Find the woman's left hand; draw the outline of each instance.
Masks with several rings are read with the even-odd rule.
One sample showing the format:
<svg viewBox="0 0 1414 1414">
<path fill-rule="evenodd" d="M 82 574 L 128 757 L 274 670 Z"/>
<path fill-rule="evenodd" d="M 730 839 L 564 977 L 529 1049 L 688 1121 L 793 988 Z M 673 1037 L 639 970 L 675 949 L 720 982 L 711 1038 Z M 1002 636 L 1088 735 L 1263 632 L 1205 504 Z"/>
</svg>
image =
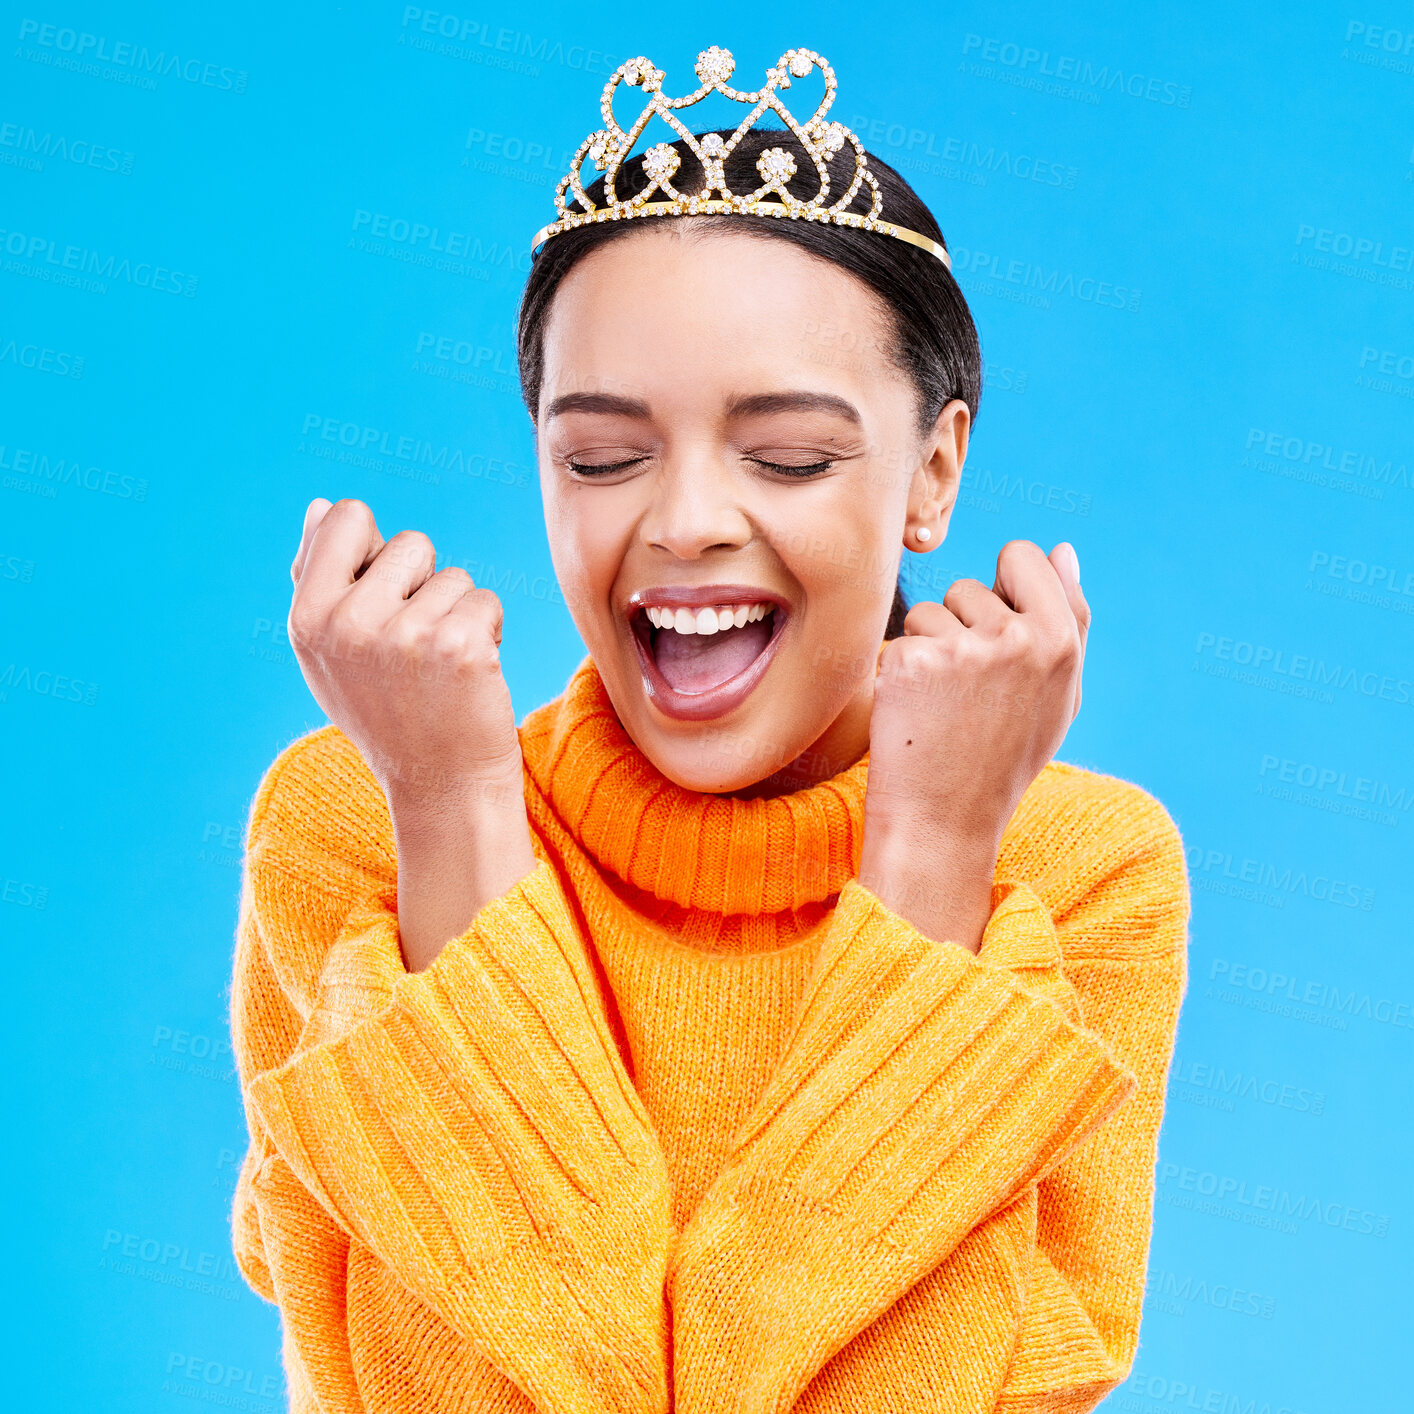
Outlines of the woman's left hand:
<svg viewBox="0 0 1414 1414">
<path fill-rule="evenodd" d="M 1080 706 L 1083 659 L 1091 615 L 1080 586 L 1074 550 L 1064 541 L 1047 556 L 1033 541 L 1013 540 L 1000 551 L 993 589 L 974 579 L 959 579 L 938 603 L 920 602 L 907 613 L 904 637 L 888 642 L 881 652 L 872 708 L 861 883 L 928 936 L 955 941 L 976 953 L 990 910 L 991 883 L 1002 835 L 1028 786 L 1055 754 Z"/>
</svg>

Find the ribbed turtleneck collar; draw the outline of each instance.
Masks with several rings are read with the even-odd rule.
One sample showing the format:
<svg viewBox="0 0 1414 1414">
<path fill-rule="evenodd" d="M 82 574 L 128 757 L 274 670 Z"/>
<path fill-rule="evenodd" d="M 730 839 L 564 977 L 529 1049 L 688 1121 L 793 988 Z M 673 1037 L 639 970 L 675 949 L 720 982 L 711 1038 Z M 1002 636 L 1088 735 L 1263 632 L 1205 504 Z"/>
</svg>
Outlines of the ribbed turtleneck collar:
<svg viewBox="0 0 1414 1414">
<path fill-rule="evenodd" d="M 857 874 L 862 841 L 867 755 L 839 775 L 796 792 L 764 799 L 740 799 L 690 791 L 665 778 L 633 743 L 617 716 L 592 659 L 585 658 L 561 696 L 528 715 L 520 730 L 527 771 L 558 817 L 601 868 L 666 903 L 723 914 L 773 914 L 827 901 Z"/>
</svg>

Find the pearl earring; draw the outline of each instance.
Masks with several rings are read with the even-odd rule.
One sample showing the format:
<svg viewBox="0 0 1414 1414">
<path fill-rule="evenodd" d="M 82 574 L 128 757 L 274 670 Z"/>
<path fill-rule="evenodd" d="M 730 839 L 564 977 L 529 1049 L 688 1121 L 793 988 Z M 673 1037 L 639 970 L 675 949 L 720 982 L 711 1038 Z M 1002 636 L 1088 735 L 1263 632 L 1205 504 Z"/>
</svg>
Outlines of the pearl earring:
<svg viewBox="0 0 1414 1414">
<path fill-rule="evenodd" d="M 918 541 L 927 543 L 931 538 L 932 532 L 927 526 L 920 526 L 915 531 L 915 537 Z"/>
</svg>

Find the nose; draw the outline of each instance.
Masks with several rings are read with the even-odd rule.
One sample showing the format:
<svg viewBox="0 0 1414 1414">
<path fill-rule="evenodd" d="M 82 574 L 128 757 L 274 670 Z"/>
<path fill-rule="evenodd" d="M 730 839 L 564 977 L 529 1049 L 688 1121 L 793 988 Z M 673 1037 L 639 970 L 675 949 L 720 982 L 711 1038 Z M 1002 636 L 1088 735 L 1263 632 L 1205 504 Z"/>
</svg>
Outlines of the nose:
<svg viewBox="0 0 1414 1414">
<path fill-rule="evenodd" d="M 653 498 L 640 523 L 640 536 L 646 545 L 685 560 L 693 560 L 711 551 L 741 548 L 751 540 L 755 531 L 740 498 L 739 477 L 714 454 L 686 451 L 666 459 L 655 482 Z"/>
</svg>

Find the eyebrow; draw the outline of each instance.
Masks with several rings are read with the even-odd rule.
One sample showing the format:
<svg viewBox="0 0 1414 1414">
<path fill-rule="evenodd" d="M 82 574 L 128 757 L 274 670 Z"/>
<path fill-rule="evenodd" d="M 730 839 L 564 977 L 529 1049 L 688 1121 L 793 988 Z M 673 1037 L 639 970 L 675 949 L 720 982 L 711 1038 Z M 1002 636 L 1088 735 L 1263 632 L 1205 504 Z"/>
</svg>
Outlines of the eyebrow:
<svg viewBox="0 0 1414 1414">
<path fill-rule="evenodd" d="M 733 397 L 727 404 L 728 417 L 760 416 L 783 412 L 824 412 L 838 416 L 857 426 L 862 426 L 862 418 L 852 403 L 839 396 L 822 392 L 785 391 Z M 648 405 L 642 401 L 614 394 L 581 392 L 564 394 L 552 400 L 545 414 L 547 419 L 571 412 L 614 415 L 643 419 L 652 416 Z"/>
<path fill-rule="evenodd" d="M 564 394 L 554 399 L 549 406 L 545 415 L 547 419 L 569 412 L 578 412 L 608 414 L 644 419 L 650 417 L 650 410 L 647 404 L 639 400 L 613 394 L 580 392 Z"/>
<path fill-rule="evenodd" d="M 785 391 L 737 397 L 730 400 L 727 408 L 728 416 L 767 415 L 780 412 L 824 412 L 838 416 L 858 426 L 862 426 L 862 419 L 856 407 L 843 397 L 822 392 L 800 391 Z"/>
</svg>

